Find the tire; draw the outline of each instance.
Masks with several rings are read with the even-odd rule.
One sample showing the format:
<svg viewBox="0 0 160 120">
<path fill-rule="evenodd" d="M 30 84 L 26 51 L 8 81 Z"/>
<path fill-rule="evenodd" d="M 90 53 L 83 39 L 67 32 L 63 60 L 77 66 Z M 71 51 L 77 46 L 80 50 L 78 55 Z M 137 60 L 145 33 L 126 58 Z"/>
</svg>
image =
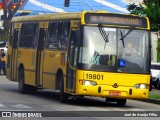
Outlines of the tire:
<svg viewBox="0 0 160 120">
<path fill-rule="evenodd" d="M 117 105 L 121 106 L 125 106 L 126 105 L 126 101 L 128 100 L 124 99 L 117 99 Z"/>
<path fill-rule="evenodd" d="M 28 92 L 31 94 L 36 94 L 38 90 L 39 89 L 35 86 L 26 85 L 28 86 L 26 87 L 30 90 Z"/>
<path fill-rule="evenodd" d="M 26 93 L 27 93 L 27 85 L 23 82 L 25 81 L 24 78 L 24 69 L 22 67 L 19 71 L 18 76 L 19 88 L 19 92 L 23 94 Z"/>
<path fill-rule="evenodd" d="M 60 102 L 63 103 L 67 103 L 68 101 L 69 94 L 68 96 L 68 94 L 64 92 L 64 83 L 63 76 L 61 75 L 59 76 L 60 84 Z"/>
</svg>

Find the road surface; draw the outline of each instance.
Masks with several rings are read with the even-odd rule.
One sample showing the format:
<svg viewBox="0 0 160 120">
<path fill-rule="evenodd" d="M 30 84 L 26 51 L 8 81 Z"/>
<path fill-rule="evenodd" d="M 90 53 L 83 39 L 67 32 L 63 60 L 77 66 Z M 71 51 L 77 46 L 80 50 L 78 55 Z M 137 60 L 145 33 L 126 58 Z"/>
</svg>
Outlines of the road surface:
<svg viewBox="0 0 160 120">
<path fill-rule="evenodd" d="M 60 93 L 49 90 L 41 90 L 37 92 L 39 93 L 33 94 L 20 94 L 18 90 L 18 83 L 16 82 L 10 81 L 4 76 L 0 76 L 0 111 L 23 111 L 21 112 L 28 111 L 37 111 L 35 112 L 41 111 L 45 112 L 46 111 L 52 111 L 54 115 L 55 114 L 59 114 L 54 111 L 59 111 L 59 113 L 63 112 L 72 111 L 76 112 L 76 114 L 74 114 L 72 118 L 74 118 L 77 114 L 81 116 L 86 116 L 86 114 L 92 114 L 90 115 L 94 117 L 97 115 L 93 112 L 99 111 L 99 113 L 112 111 L 115 114 L 112 114 L 113 116 L 119 113 L 117 112 L 123 112 L 125 115 L 125 111 L 128 115 L 128 112 L 132 114 L 132 113 L 137 112 L 144 113 L 148 111 L 150 111 L 154 113 L 156 113 L 156 111 L 160 111 L 160 105 L 133 100 L 128 100 L 126 106 L 122 107 L 116 105 L 116 103 L 106 103 L 104 98 L 86 97 L 77 100 L 75 99 L 71 99 L 69 103 L 65 104 L 60 103 L 59 100 L 59 94 Z M 107 117 L 102 115 L 102 116 L 104 116 L 99 118 L 103 119 L 103 117 Z M 71 117 L 67 117 L 68 120 Z M 91 119 L 90 117 L 86 119 Z M 81 112 L 83 113 L 78 113 Z M 49 119 L 51 118 L 46 118 Z"/>
</svg>

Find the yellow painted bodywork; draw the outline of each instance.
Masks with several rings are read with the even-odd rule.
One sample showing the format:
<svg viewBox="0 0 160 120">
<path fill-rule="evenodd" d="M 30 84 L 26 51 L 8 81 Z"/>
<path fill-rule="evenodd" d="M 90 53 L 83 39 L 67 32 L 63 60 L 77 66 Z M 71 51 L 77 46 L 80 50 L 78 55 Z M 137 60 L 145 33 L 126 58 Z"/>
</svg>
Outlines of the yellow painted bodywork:
<svg viewBox="0 0 160 120">
<path fill-rule="evenodd" d="M 78 95 L 98 96 L 100 97 L 117 98 L 139 98 L 144 99 L 148 97 L 148 93 L 149 89 L 138 89 L 134 88 L 134 85 L 140 83 L 145 83 L 149 85 L 150 81 L 150 77 L 149 75 L 131 74 L 118 73 L 102 72 L 87 71 L 77 70 L 76 75 L 76 90 L 75 94 Z M 95 74 L 99 74 L 104 76 L 103 80 L 99 80 L 87 79 L 90 80 L 94 81 L 98 84 L 95 86 L 89 86 L 81 85 L 79 82 L 79 80 L 84 80 L 84 73 Z M 114 91 L 119 92 L 122 94 L 119 96 L 111 96 L 109 95 L 109 91 Z M 119 87 L 115 88 L 113 86 L 116 82 L 118 85 L 118 86 Z M 130 96 L 129 93 L 129 89 L 132 89 L 132 93 Z M 98 88 L 101 87 L 101 92 L 98 92 Z"/>
<path fill-rule="evenodd" d="M 35 78 L 36 62 L 36 49 L 29 49 L 19 48 L 18 51 L 18 55 L 17 64 L 18 62 L 17 66 L 18 66 L 22 63 L 23 63 L 25 76 L 24 75 L 25 79 L 25 83 L 31 85 L 35 85 Z"/>
<path fill-rule="evenodd" d="M 45 55 L 43 63 L 43 86 L 44 88 L 55 89 L 56 78 L 56 74 L 59 68 L 61 68 L 62 69 L 64 74 L 66 74 L 66 62 L 64 61 L 65 63 L 62 64 L 61 61 L 61 56 L 62 54 L 66 54 L 65 52 L 57 51 L 51 51 L 47 50 L 43 52 L 45 52 Z"/>
<path fill-rule="evenodd" d="M 67 60 L 63 57 L 67 56 L 67 49 L 66 51 L 62 51 L 48 50 L 45 47 L 41 54 L 40 75 L 39 84 L 42 88 L 55 89 L 56 79 L 56 74 L 59 68 L 63 71 L 64 79 L 64 88 L 65 92 L 76 95 L 96 96 L 103 97 L 109 97 L 113 98 L 116 96 L 109 96 L 109 91 L 117 91 L 121 92 L 121 96 L 117 96 L 120 98 L 147 98 L 148 96 L 148 89 L 135 89 L 134 86 L 137 83 L 145 83 L 149 84 L 150 80 L 150 76 L 148 75 L 132 74 L 116 73 L 106 72 L 86 71 L 78 70 L 76 72 L 76 81 L 75 90 L 67 90 L 66 85 L 66 78 Z M 14 69 L 13 67 L 11 71 L 11 66 L 7 67 L 7 73 L 6 75 L 8 79 L 18 81 L 18 71 L 20 64 L 23 64 L 24 68 L 25 80 L 25 84 L 36 86 L 36 59 L 37 49 L 31 49 L 19 48 L 18 46 L 18 50 L 17 48 L 15 54 L 16 57 L 14 62 L 10 60 L 10 65 L 14 63 Z M 12 19 L 12 23 L 14 24 L 14 29 L 21 29 L 23 21 L 24 22 L 39 22 L 39 28 L 43 28 L 47 31 L 48 29 L 49 21 L 68 20 L 70 20 L 71 24 L 71 26 L 70 30 L 73 29 L 77 29 L 79 28 L 79 24 L 84 25 L 85 25 L 84 17 L 85 15 L 88 11 L 83 11 L 85 12 L 73 13 L 61 13 L 44 15 L 32 16 L 26 16 L 16 17 Z M 83 74 L 87 72 L 93 74 L 100 74 L 104 75 L 104 80 L 90 80 L 97 82 L 97 86 L 89 86 L 81 85 L 79 84 L 79 80 L 84 80 L 84 78 Z M 10 44 L 10 42 L 8 46 L 8 51 L 7 55 L 11 57 L 12 57 L 12 48 Z M 91 12 L 96 13 L 94 12 L 101 13 L 108 13 L 105 11 L 90 11 L 91 14 Z M 120 86 L 116 88 L 112 86 L 115 82 L 116 83 Z M 129 95 L 129 89 L 132 89 L 132 95 Z M 120 26 L 112 25 L 112 28 L 113 27 L 124 27 L 124 26 Z M 101 92 L 97 92 L 99 87 L 101 87 Z M 14 74 L 15 74 L 14 78 L 10 78 Z M 87 24 L 88 25 L 94 26 L 93 25 L 93 24 Z M 147 31 L 150 27 L 146 28 Z M 95 24 L 96 27 L 99 24 Z M 129 26 L 125 26 L 127 28 L 129 28 Z M 72 69 L 76 70 L 76 67 Z M 106 26 L 111 26 L 110 24 Z M 149 22 L 148 21 L 148 25 L 149 27 Z"/>
</svg>

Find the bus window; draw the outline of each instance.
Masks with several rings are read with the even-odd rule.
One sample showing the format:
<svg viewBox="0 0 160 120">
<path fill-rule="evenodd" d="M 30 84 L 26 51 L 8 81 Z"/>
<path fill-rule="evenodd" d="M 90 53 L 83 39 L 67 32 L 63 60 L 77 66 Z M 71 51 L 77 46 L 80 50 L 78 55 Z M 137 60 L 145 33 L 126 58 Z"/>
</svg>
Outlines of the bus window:
<svg viewBox="0 0 160 120">
<path fill-rule="evenodd" d="M 14 32 L 13 25 L 13 23 L 10 27 L 10 35 L 9 42 L 12 47 L 12 45 L 13 34 Z"/>
<path fill-rule="evenodd" d="M 118 32 L 118 50 L 119 56 L 118 54 L 118 59 L 123 59 L 125 62 L 124 66 L 122 67 L 119 66 L 122 72 L 133 73 L 146 73 L 148 70 L 147 66 L 150 66 L 147 63 L 148 53 L 149 55 L 148 44 L 148 33 L 149 32 L 145 31 L 134 30 L 125 37 L 123 41 L 124 41 L 124 47 L 122 41 L 121 39 L 120 41 L 121 36 L 121 32 L 124 36 L 127 33 L 128 29 L 119 29 Z M 132 45 L 132 54 L 125 54 L 127 53 L 127 49 L 129 49 L 129 45 L 131 47 Z M 130 50 L 131 52 L 131 49 Z"/>
<path fill-rule="evenodd" d="M 68 37 L 69 33 L 70 23 L 68 22 L 63 22 L 62 25 L 62 30 L 61 39 L 62 47 L 61 45 L 62 49 L 61 47 L 62 50 L 66 50 L 68 45 Z"/>
<path fill-rule="evenodd" d="M 35 48 L 36 42 L 38 38 L 38 23 L 23 23 L 22 26 L 20 40 L 19 46 L 21 47 L 28 48 Z"/>
<path fill-rule="evenodd" d="M 46 46 L 47 44 L 46 48 L 52 50 L 58 50 L 56 49 L 61 50 L 66 50 L 68 45 L 68 36 L 69 32 L 70 24 L 69 22 L 53 22 L 49 24 L 49 33 L 47 42 Z"/>
<path fill-rule="evenodd" d="M 49 24 L 49 34 L 47 42 L 47 47 L 45 47 L 51 50 L 57 50 L 59 47 L 59 43 L 60 45 L 59 41 L 59 37 L 58 32 L 60 23 L 58 22 L 53 22 Z"/>
<path fill-rule="evenodd" d="M 105 40 L 102 35 L 98 27 L 85 26 L 84 29 L 84 34 L 83 43 L 81 45 L 82 47 L 80 49 L 80 63 L 85 64 L 102 65 L 110 66 L 114 66 L 115 64 L 115 59 L 117 50 L 116 49 L 116 29 L 114 28 L 100 28 L 105 30 L 104 31 L 108 37 L 108 41 L 105 41 Z"/>
<path fill-rule="evenodd" d="M 39 28 L 38 24 L 35 24 L 34 27 L 33 37 L 32 44 L 32 48 L 36 48 L 37 47 L 38 39 Z"/>
<path fill-rule="evenodd" d="M 69 58 L 71 65 L 76 66 L 77 64 L 77 59 L 78 45 L 78 41 L 77 32 L 75 31 L 71 31 L 70 38 L 70 43 L 69 47 L 70 45 L 69 50 Z"/>
</svg>

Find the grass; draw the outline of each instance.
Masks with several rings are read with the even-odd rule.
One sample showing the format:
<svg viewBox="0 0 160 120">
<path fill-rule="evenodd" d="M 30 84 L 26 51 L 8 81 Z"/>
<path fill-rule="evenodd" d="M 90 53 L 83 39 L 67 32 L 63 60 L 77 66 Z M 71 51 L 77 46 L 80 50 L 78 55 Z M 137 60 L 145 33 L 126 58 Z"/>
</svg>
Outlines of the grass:
<svg viewBox="0 0 160 120">
<path fill-rule="evenodd" d="M 159 99 L 160 101 L 160 94 L 156 93 L 151 93 L 150 91 L 149 96 L 149 98 Z"/>
</svg>

